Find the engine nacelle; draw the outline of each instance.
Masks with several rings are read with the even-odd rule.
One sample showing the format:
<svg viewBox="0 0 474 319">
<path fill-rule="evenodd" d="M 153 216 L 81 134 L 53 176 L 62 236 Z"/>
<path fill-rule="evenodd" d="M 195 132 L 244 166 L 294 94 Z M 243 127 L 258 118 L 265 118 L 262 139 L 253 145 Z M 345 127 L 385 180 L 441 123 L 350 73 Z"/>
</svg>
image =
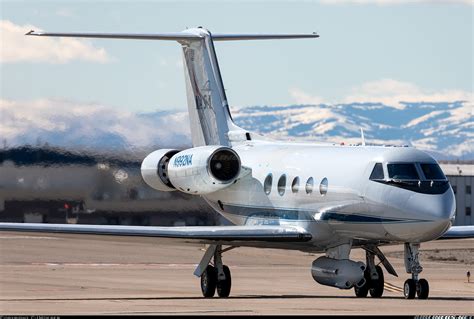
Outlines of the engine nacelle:
<svg viewBox="0 0 474 319">
<path fill-rule="evenodd" d="M 158 150 L 151 153 L 143 160 L 141 167 L 141 173 L 144 180 L 149 186 L 157 190 L 162 191 L 173 191 L 176 189 L 169 180 L 167 171 L 170 158 L 174 155 L 179 152 L 179 150 L 165 149 L 161 149 L 163 150 Z"/>
<path fill-rule="evenodd" d="M 237 153 L 229 147 L 217 146 L 202 146 L 184 150 L 172 156 L 169 162 L 168 169 L 168 174 L 171 184 L 177 189 L 183 192 L 191 194 L 209 194 L 225 188 L 231 185 L 239 176 L 241 169 L 241 164 L 240 159 Z"/>
<path fill-rule="evenodd" d="M 364 273 L 366 266 L 361 262 L 357 262 L 346 259 L 344 260 L 339 260 L 326 257 L 321 257 L 313 261 L 311 272 L 313 279 L 320 284 L 335 287 L 342 289 L 349 289 L 355 286 L 360 287 L 365 283 Z"/>
</svg>

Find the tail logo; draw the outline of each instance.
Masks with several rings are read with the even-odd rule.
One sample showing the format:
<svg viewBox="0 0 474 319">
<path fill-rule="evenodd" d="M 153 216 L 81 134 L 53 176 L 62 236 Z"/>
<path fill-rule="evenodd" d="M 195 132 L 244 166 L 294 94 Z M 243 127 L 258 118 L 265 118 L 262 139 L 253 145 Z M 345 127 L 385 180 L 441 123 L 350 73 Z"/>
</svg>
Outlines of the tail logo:
<svg viewBox="0 0 474 319">
<path fill-rule="evenodd" d="M 185 58 L 188 65 L 189 73 L 191 81 L 191 86 L 192 84 L 195 99 L 196 109 L 205 109 L 207 108 L 212 109 L 212 104 L 210 92 L 211 91 L 210 84 L 209 80 L 206 81 L 205 86 L 202 90 L 209 92 L 206 94 L 201 93 L 201 88 L 199 88 L 197 78 L 196 80 L 195 63 L 195 51 L 189 48 L 185 48 Z"/>
</svg>

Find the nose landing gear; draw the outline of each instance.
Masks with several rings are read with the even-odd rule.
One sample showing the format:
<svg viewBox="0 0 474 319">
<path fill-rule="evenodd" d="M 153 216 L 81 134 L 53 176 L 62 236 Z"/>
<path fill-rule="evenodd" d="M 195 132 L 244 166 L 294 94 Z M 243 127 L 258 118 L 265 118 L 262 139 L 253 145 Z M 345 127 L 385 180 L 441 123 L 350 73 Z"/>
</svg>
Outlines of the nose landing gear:
<svg viewBox="0 0 474 319">
<path fill-rule="evenodd" d="M 418 244 L 405 243 L 404 257 L 406 272 L 412 274 L 412 278 L 405 281 L 404 286 L 404 295 L 406 299 L 414 299 L 417 295 L 419 299 L 427 299 L 429 295 L 429 285 L 427 280 L 418 278 L 423 269 L 420 264 L 419 259 L 419 249 L 420 245 Z"/>
</svg>

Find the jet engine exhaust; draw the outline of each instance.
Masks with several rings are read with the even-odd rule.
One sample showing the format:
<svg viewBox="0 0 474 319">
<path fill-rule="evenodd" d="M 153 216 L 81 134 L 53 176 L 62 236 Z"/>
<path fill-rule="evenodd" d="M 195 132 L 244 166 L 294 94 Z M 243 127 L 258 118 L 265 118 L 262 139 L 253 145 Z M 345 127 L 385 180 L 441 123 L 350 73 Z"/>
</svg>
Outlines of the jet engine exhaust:
<svg viewBox="0 0 474 319">
<path fill-rule="evenodd" d="M 213 177 L 222 182 L 227 182 L 233 180 L 238 176 L 240 169 L 240 161 L 238 156 L 235 152 L 230 149 L 225 148 L 221 148 L 211 155 L 209 162 L 210 162 L 209 168 L 211 173 Z"/>
</svg>

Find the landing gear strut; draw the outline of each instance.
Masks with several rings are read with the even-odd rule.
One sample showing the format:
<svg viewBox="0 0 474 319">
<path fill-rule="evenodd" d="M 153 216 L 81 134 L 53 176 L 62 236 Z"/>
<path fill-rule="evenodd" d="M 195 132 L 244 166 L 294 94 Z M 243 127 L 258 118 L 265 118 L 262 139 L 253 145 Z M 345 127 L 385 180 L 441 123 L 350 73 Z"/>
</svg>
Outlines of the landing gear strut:
<svg viewBox="0 0 474 319">
<path fill-rule="evenodd" d="M 368 293 L 374 298 L 379 298 L 383 295 L 384 289 L 384 276 L 383 271 L 381 267 L 375 264 L 375 256 L 372 252 L 367 250 L 366 255 L 367 267 L 364 273 L 365 284 L 359 287 L 354 286 L 355 293 L 357 297 L 362 298 L 367 297 Z"/>
<path fill-rule="evenodd" d="M 230 296 L 231 286 L 231 275 L 229 267 L 222 264 L 222 253 L 233 248 L 233 246 L 224 250 L 222 249 L 221 245 L 211 245 L 207 250 L 201 262 L 195 272 L 196 275 L 201 277 L 201 289 L 202 293 L 205 298 L 210 298 L 214 296 L 217 289 L 218 296 L 224 298 Z M 214 258 L 214 265 L 209 265 L 211 258 Z M 205 268 L 202 272 L 199 269 Z"/>
<path fill-rule="evenodd" d="M 405 258 L 404 257 L 405 263 L 406 272 L 412 274 L 412 278 L 405 281 L 404 286 L 404 295 L 406 299 L 414 299 L 416 294 L 418 297 L 418 299 L 427 299 L 429 295 L 429 285 L 427 280 L 418 278 L 423 269 L 420 264 L 419 259 L 419 249 L 420 245 L 418 244 L 405 243 L 405 248 L 404 252 Z"/>
</svg>

